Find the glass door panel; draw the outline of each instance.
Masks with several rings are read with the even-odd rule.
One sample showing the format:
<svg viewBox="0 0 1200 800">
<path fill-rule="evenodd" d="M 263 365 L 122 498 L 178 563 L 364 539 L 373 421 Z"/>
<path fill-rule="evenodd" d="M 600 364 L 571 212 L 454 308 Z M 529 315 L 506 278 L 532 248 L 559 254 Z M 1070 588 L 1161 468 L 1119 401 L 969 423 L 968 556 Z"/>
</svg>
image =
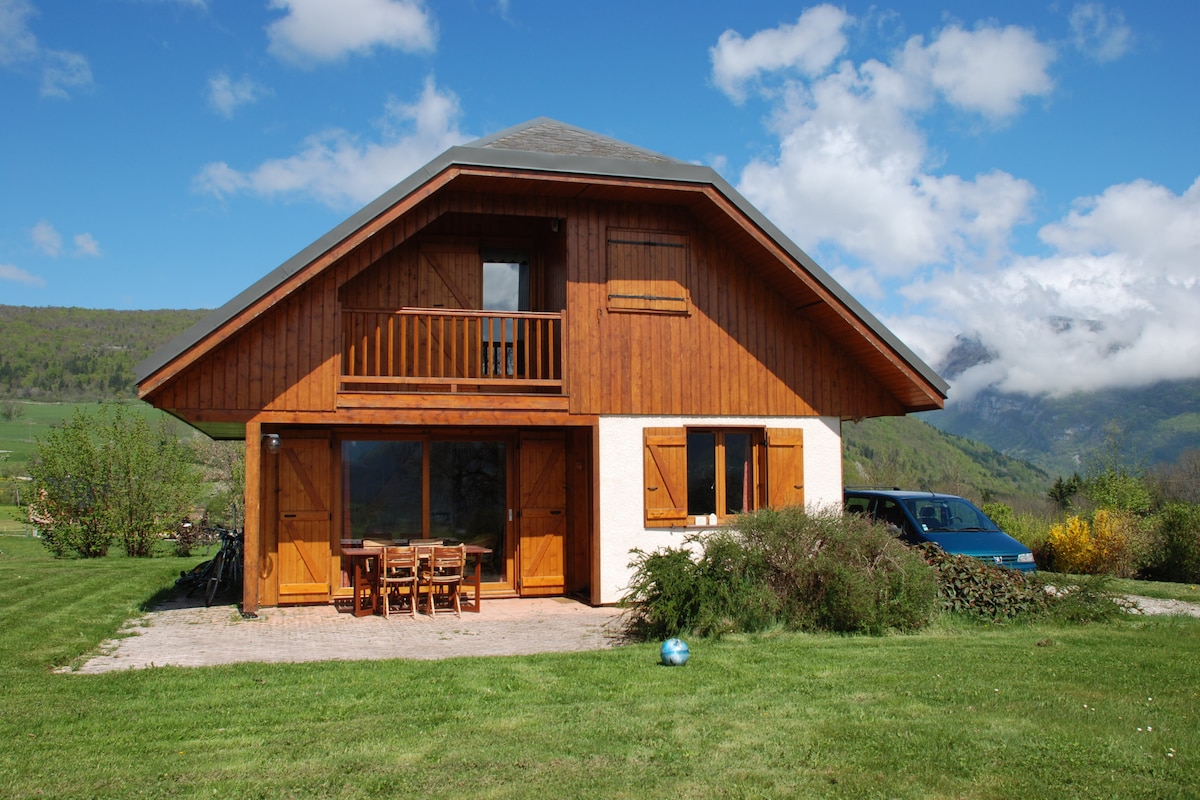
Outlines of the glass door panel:
<svg viewBox="0 0 1200 800">
<path fill-rule="evenodd" d="M 367 441 L 343 441 L 342 460 L 346 478 L 349 531 L 345 536 L 352 539 L 375 538 L 421 538 L 423 531 L 422 497 L 423 479 L 423 441 Z"/>
<path fill-rule="evenodd" d="M 506 518 L 508 507 L 507 503 L 506 446 L 504 441 L 432 441 L 430 447 L 430 535 L 435 538 L 452 538 L 491 549 L 492 555 L 483 559 L 483 580 L 493 582 L 504 580 Z"/>
</svg>

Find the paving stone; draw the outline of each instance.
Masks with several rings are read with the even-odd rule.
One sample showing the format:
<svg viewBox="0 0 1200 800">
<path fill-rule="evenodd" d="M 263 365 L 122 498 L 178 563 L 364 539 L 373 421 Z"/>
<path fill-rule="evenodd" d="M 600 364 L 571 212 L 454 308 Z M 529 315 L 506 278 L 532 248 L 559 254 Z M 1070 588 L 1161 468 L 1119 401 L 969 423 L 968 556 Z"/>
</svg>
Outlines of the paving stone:
<svg viewBox="0 0 1200 800">
<path fill-rule="evenodd" d="M 263 608 L 256 619 L 244 619 L 233 605 L 208 607 L 180 597 L 127 623 L 117 638 L 107 641 L 72 674 L 85 674 L 173 665 L 189 667 L 244 662 L 290 662 L 402 658 L 428 660 L 465 656 L 519 655 L 604 649 L 621 643 L 621 608 L 594 607 L 566 598 L 485 600 L 481 613 L 419 615 L 415 618 L 406 613 L 358 618 L 329 606 Z"/>
</svg>

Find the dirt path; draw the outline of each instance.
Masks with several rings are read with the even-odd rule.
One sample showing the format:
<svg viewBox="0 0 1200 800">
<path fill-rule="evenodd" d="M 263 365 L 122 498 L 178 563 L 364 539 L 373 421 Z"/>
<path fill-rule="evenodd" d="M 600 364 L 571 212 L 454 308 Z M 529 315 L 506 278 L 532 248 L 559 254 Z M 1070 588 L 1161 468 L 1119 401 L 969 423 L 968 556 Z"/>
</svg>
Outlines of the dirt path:
<svg viewBox="0 0 1200 800">
<path fill-rule="evenodd" d="M 1195 603 L 1176 600 L 1160 599 L 1128 595 L 1124 597 L 1137 608 L 1132 613 L 1150 614 L 1154 615 L 1181 614 L 1200 618 L 1200 603 Z"/>
</svg>

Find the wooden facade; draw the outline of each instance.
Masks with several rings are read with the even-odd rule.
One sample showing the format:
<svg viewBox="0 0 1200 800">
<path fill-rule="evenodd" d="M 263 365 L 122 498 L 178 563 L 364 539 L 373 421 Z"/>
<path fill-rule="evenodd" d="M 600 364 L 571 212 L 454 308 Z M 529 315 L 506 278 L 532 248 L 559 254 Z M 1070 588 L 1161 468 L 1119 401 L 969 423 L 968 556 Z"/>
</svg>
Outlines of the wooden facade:
<svg viewBox="0 0 1200 800">
<path fill-rule="evenodd" d="M 941 407 L 945 385 L 707 169 L 700 180 L 680 181 L 675 172 L 702 168 L 624 155 L 633 175 L 614 174 L 613 160 L 505 149 L 503 135 L 436 161 L 427 178 L 408 180 L 139 368 L 141 397 L 218 438 L 244 438 L 247 445 L 247 575 L 245 606 L 326 602 L 345 592 L 339 548 L 350 532 L 344 454 L 352 441 L 393 440 L 422 444 L 427 462 L 432 442 L 487 441 L 504 450 L 506 529 L 496 594 L 582 594 L 594 601 L 600 547 L 597 424 L 606 416 L 852 419 Z M 493 261 L 520 267 L 522 308 L 485 308 L 482 264 Z M 542 119 L 512 130 L 537 145 L 538 134 L 567 135 L 604 145 L 611 141 Z M 282 437 L 281 452 L 267 455 L 259 444 L 264 433 Z"/>
</svg>

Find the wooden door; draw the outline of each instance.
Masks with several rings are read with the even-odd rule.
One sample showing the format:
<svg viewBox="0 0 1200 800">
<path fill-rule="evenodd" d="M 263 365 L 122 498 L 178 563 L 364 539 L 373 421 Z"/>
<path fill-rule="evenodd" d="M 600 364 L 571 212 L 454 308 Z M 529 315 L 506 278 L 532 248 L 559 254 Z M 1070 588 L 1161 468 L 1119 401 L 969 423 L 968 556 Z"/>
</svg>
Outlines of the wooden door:
<svg viewBox="0 0 1200 800">
<path fill-rule="evenodd" d="M 519 451 L 518 562 L 519 576 L 519 592 L 522 596 L 563 594 L 565 585 L 565 535 L 567 527 L 565 449 L 565 437 L 561 434 L 528 434 L 520 436 Z"/>
<path fill-rule="evenodd" d="M 482 307 L 483 291 L 483 268 L 481 258 L 475 247 L 423 246 L 419 256 L 418 285 L 418 303 L 421 308 L 478 310 Z M 481 366 L 479 320 L 461 317 L 429 317 L 425 329 L 417 331 L 419 362 L 425 362 L 426 376 L 441 378 L 477 376 Z"/>
<path fill-rule="evenodd" d="M 331 585 L 330 505 L 331 487 L 331 446 L 328 440 L 285 440 L 278 457 L 278 582 L 280 603 L 325 602 L 329 600 Z"/>
</svg>

